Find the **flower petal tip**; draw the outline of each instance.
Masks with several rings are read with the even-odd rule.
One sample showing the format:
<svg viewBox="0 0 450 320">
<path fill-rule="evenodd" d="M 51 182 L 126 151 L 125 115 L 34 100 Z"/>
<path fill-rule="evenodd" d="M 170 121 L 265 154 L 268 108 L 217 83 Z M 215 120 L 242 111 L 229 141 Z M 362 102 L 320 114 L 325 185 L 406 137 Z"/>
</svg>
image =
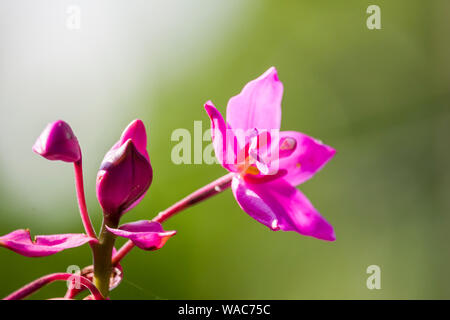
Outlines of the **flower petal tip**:
<svg viewBox="0 0 450 320">
<path fill-rule="evenodd" d="M 149 160 L 148 154 L 146 149 L 147 147 L 147 138 L 146 129 L 143 121 L 139 119 L 135 119 L 126 127 L 122 134 L 117 146 L 118 147 L 123 144 L 129 139 L 131 139 L 138 150 L 144 156 Z"/>
<path fill-rule="evenodd" d="M 129 125 L 129 127 L 139 127 L 145 129 L 145 126 L 142 120 L 140 119 L 136 119 L 132 121 Z"/>
<path fill-rule="evenodd" d="M 337 150 L 333 148 L 328 146 L 330 154 L 330 159 L 334 157 L 336 155 L 337 151 Z"/>
<path fill-rule="evenodd" d="M 277 69 L 273 66 L 272 66 L 260 77 L 263 78 L 273 77 L 273 80 L 278 82 L 280 81 L 278 75 Z"/>
<path fill-rule="evenodd" d="M 272 231 L 277 231 L 281 230 L 280 225 L 279 227 L 278 220 L 276 219 L 274 219 L 269 227 Z"/>
<path fill-rule="evenodd" d="M 173 236 L 176 235 L 177 231 L 173 230 L 175 231 L 169 231 L 164 233 L 164 235 L 162 235 L 161 241 L 160 245 L 158 249 L 164 246 L 168 239 L 169 239 Z"/>
<path fill-rule="evenodd" d="M 337 152 L 337 150 L 330 146 L 326 144 L 322 141 L 317 139 L 314 139 L 317 144 L 323 146 L 325 148 L 329 155 L 329 159 L 331 159 Z"/>
<path fill-rule="evenodd" d="M 311 227 L 311 232 L 310 236 L 322 240 L 332 242 L 336 241 L 336 237 L 334 229 L 332 225 L 328 223 L 324 218 L 316 220 L 316 221 Z"/>
<path fill-rule="evenodd" d="M 125 130 L 124 130 L 122 135 L 124 136 L 126 135 L 130 135 L 130 133 L 135 133 L 135 134 L 144 136 L 146 133 L 146 129 L 144 124 L 142 120 L 138 119 L 136 119 L 131 122 L 128 125 Z"/>
<path fill-rule="evenodd" d="M 209 116 L 211 117 L 211 114 L 216 111 L 217 111 L 216 107 L 214 105 L 211 100 L 208 100 L 204 105 L 204 107 Z"/>
<path fill-rule="evenodd" d="M 321 232 L 315 235 L 311 235 L 314 237 L 318 239 L 330 242 L 332 242 L 336 241 L 336 236 L 333 228 L 330 224 L 329 226 L 329 230 L 324 232 Z"/>
<path fill-rule="evenodd" d="M 228 102 L 226 116 L 227 121 L 233 129 L 240 129 L 245 131 L 254 128 L 269 130 L 270 129 L 279 129 L 281 122 L 281 104 L 283 92 L 283 85 L 278 77 L 277 70 L 273 67 L 271 67 L 256 79 L 252 80 L 246 84 L 239 94 L 231 98 Z"/>
</svg>

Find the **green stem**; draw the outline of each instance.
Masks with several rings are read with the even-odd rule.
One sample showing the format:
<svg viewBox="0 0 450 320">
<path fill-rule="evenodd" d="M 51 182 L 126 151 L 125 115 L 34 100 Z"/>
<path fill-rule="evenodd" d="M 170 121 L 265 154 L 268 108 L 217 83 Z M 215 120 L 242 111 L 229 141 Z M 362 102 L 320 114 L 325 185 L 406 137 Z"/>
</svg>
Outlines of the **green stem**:
<svg viewBox="0 0 450 320">
<path fill-rule="evenodd" d="M 213 196 L 227 189 L 231 186 L 231 182 L 236 173 L 229 173 L 224 176 L 214 181 L 192 193 L 186 197 L 165 210 L 159 213 L 152 221 L 162 223 L 177 213 L 192 206 Z M 122 246 L 113 258 L 112 263 L 115 267 L 134 247 L 134 243 L 129 239 L 126 244 Z"/>
<path fill-rule="evenodd" d="M 106 228 L 106 226 L 113 228 L 117 228 L 119 222 L 119 218 L 111 218 L 111 216 L 104 216 L 103 222 L 99 237 L 99 242 L 95 246 L 93 250 L 94 254 L 94 284 L 99 290 L 103 297 L 107 298 L 109 294 L 109 287 L 110 279 L 112 271 L 112 265 L 111 261 L 112 257 L 112 252 L 115 242 L 116 236 L 109 232 Z"/>
</svg>

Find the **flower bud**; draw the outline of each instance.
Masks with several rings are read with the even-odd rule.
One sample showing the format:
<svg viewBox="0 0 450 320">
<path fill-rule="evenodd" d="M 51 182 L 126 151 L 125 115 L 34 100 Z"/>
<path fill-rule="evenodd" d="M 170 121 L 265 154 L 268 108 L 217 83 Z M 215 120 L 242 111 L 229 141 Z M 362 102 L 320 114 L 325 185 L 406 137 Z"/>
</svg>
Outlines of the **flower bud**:
<svg viewBox="0 0 450 320">
<path fill-rule="evenodd" d="M 146 149 L 146 136 L 144 124 L 139 120 L 135 120 L 127 128 L 122 135 L 121 139 L 116 143 L 106 155 L 102 162 L 97 177 L 96 187 L 98 200 L 105 214 L 110 215 L 120 215 L 131 209 L 141 201 L 151 184 L 153 175 L 151 166 Z"/>
<path fill-rule="evenodd" d="M 81 150 L 78 141 L 71 128 L 67 123 L 61 120 L 59 120 L 47 125 L 47 126 L 38 138 L 33 146 L 32 150 L 38 154 L 49 160 L 59 160 L 67 162 L 75 162 L 81 159 Z"/>
</svg>

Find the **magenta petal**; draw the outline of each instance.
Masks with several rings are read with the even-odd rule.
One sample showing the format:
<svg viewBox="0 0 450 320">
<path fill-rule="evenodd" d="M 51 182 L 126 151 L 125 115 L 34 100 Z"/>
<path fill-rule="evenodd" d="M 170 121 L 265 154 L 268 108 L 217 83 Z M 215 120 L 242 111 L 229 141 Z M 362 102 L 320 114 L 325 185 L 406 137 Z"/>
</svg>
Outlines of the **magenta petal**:
<svg viewBox="0 0 450 320">
<path fill-rule="evenodd" d="M 24 256 L 31 257 L 40 257 L 54 254 L 66 249 L 77 247 L 91 241 L 95 242 L 96 240 L 84 234 L 60 234 L 54 235 L 36 236 L 34 243 L 31 239 L 29 230 L 19 229 L 1 237 L 0 238 L 0 245 Z"/>
<path fill-rule="evenodd" d="M 247 187 L 245 182 L 241 178 L 235 177 L 232 182 L 232 190 L 235 197 L 240 207 L 248 214 L 253 218 L 271 229 L 275 231 L 279 229 L 277 216 L 272 210 L 256 193 Z"/>
<path fill-rule="evenodd" d="M 122 214 L 138 203 L 147 191 L 150 186 L 152 181 L 153 173 L 150 163 L 136 148 L 130 138 L 127 142 L 117 149 L 111 149 L 104 158 L 97 176 L 97 180 L 96 187 L 98 200 L 105 213 L 110 214 Z"/>
<path fill-rule="evenodd" d="M 279 168 L 287 171 L 287 175 L 283 178 L 291 184 L 296 186 L 304 182 L 313 176 L 318 171 L 335 155 L 336 151 L 331 147 L 324 144 L 317 140 L 302 133 L 293 131 L 282 131 L 280 134 L 280 140 L 283 148 L 283 141 L 289 141 L 293 139 L 297 142 L 289 145 L 293 146 L 293 153 L 288 150 L 280 150 L 280 155 Z M 282 155 L 287 152 L 287 156 Z"/>
<path fill-rule="evenodd" d="M 120 226 L 118 229 L 106 227 L 109 231 L 117 236 L 123 237 L 131 240 L 138 247 L 144 250 L 156 250 L 162 248 L 166 242 L 169 238 L 176 234 L 176 231 L 164 231 L 161 224 L 153 221 L 142 220 Z"/>
<path fill-rule="evenodd" d="M 264 131 L 260 132 L 260 130 L 256 130 L 257 134 L 252 138 L 251 137 L 250 143 L 248 149 L 249 156 L 254 160 L 257 167 L 261 174 L 266 175 L 270 173 L 270 153 L 272 146 L 272 139 L 270 131 Z"/>
<path fill-rule="evenodd" d="M 335 236 L 333 228 L 320 214 L 312 205 L 308 199 L 297 189 L 282 179 L 278 179 L 267 183 L 259 184 L 253 184 L 246 182 L 240 178 L 233 178 L 232 188 L 235 198 L 242 209 L 252 217 L 273 230 L 294 231 L 304 235 L 313 237 L 324 240 L 331 241 L 335 241 Z"/>
<path fill-rule="evenodd" d="M 118 146 L 122 146 L 128 139 L 131 139 L 137 150 L 149 160 L 147 149 L 147 139 L 146 130 L 144 125 L 142 121 L 137 119 L 132 121 L 123 132 L 121 137 L 118 143 Z"/>
<path fill-rule="evenodd" d="M 226 169 L 230 171 L 235 171 L 233 165 L 235 161 L 236 155 L 236 149 L 234 145 L 233 133 L 231 129 L 227 129 L 227 126 L 220 112 L 214 106 L 210 100 L 204 106 L 207 113 L 210 118 L 211 122 L 211 132 L 212 140 L 216 156 L 219 162 Z"/>
<path fill-rule="evenodd" d="M 281 121 L 281 104 L 283 92 L 283 86 L 278 78 L 276 69 L 273 66 L 258 78 L 249 82 L 238 95 L 231 98 L 228 103 L 227 110 L 227 121 L 233 129 L 237 129 L 246 130 L 255 128 L 268 130 L 273 129 L 279 129 Z"/>
<path fill-rule="evenodd" d="M 81 152 L 78 141 L 71 128 L 67 123 L 61 120 L 59 120 L 52 123 L 48 124 L 44 130 L 38 138 L 33 146 L 32 150 L 36 153 L 44 157 L 49 160 L 58 160 L 68 162 L 75 162 L 81 159 Z"/>
</svg>

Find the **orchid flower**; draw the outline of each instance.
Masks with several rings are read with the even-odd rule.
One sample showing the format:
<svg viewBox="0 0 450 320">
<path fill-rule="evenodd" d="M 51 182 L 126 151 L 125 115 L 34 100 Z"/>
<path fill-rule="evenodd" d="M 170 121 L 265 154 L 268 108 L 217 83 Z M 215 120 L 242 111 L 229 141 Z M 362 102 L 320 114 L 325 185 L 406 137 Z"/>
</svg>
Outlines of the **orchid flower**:
<svg viewBox="0 0 450 320">
<path fill-rule="evenodd" d="M 227 108 L 227 118 L 225 122 L 221 114 L 210 101 L 205 104 L 205 108 L 211 120 L 213 142 L 216 156 L 225 169 L 233 173 L 232 184 L 232 191 L 240 207 L 254 219 L 273 230 L 293 231 L 320 239 L 331 241 L 335 240 L 334 228 L 323 218 L 306 197 L 295 187 L 309 179 L 325 165 L 336 154 L 334 149 L 300 132 L 286 131 L 279 132 L 281 117 L 281 105 L 283 86 L 278 77 L 276 69 L 272 67 L 258 78 L 248 83 L 239 94 L 229 100 Z M 257 142 L 264 139 L 264 143 Z"/>
<path fill-rule="evenodd" d="M 227 108 L 227 123 L 209 100 L 204 106 L 211 120 L 211 132 L 213 145 L 217 159 L 229 173 L 202 187 L 159 213 L 151 222 L 162 223 L 178 213 L 231 187 L 239 206 L 254 219 L 273 230 L 294 231 L 301 234 L 329 241 L 335 241 L 335 234 L 332 226 L 323 218 L 306 197 L 295 187 L 309 179 L 325 165 L 335 155 L 335 150 L 319 141 L 302 133 L 293 131 L 279 131 L 281 120 L 281 105 L 283 86 L 278 77 L 276 69 L 272 67 L 261 76 L 247 84 L 240 94 L 230 99 Z M 130 239 L 117 253 L 113 258 L 113 264 L 124 258 L 138 243 L 139 233 L 128 233 L 132 231 L 141 231 L 145 235 L 145 230 L 136 226 L 123 226 L 119 229 L 107 228 L 112 232 Z"/>
</svg>

